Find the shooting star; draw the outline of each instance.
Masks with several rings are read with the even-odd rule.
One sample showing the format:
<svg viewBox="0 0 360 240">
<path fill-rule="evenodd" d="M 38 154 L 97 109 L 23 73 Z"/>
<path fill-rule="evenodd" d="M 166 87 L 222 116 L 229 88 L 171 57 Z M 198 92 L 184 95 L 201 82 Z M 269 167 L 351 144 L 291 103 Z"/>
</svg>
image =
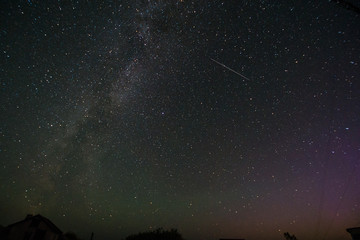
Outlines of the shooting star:
<svg viewBox="0 0 360 240">
<path fill-rule="evenodd" d="M 210 58 L 211 60 L 223 67 L 242 77 L 245 78 L 245 79 L 250 81 L 251 80 L 238 72 L 234 70 L 219 62 L 211 58 Z"/>
</svg>

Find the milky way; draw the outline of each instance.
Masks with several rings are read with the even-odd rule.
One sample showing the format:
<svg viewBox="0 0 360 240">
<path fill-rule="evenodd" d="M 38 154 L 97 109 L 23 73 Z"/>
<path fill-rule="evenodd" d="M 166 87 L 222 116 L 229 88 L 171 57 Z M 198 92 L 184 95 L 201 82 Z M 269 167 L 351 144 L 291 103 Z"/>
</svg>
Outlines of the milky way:
<svg viewBox="0 0 360 240">
<path fill-rule="evenodd" d="M 346 228 L 360 226 L 360 88 L 359 84 L 360 62 L 360 15 L 353 9 L 347 9 L 331 1 L 311 1 L 275 3 L 267 1 L 104 1 L 100 3 L 81 1 L 6 1 L 1 3 L 0 58 L 1 103 L 0 114 L 0 188 L 0 224 L 5 226 L 22 219 L 29 213 L 41 214 L 50 219 L 63 231 L 73 231 L 86 240 L 93 231 L 96 239 L 118 239 L 134 233 L 159 228 L 177 228 L 186 239 L 244 238 L 249 239 L 281 239 L 284 232 L 295 234 L 299 239 L 350 239 Z"/>
</svg>

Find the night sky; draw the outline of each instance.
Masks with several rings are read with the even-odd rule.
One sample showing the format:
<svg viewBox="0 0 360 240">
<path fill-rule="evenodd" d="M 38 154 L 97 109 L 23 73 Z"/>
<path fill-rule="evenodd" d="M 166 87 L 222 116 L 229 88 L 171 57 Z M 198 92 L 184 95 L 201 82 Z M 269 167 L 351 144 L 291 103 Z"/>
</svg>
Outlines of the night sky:
<svg viewBox="0 0 360 240">
<path fill-rule="evenodd" d="M 28 213 L 43 214 L 65 232 L 71 231 L 88 240 L 93 231 L 96 239 L 122 239 L 130 234 L 159 228 L 177 228 L 186 240 L 215 240 L 219 238 L 281 239 L 284 232 L 295 234 L 298 239 L 351 239 L 345 228 L 360 227 L 360 14 L 333 1 L 324 0 L 308 1 L 234 0 L 194 1 L 134 0 L 102 1 L 0 1 L 0 74 L 1 90 L 0 125 L 0 224 L 4 226 L 23 219 Z"/>
</svg>

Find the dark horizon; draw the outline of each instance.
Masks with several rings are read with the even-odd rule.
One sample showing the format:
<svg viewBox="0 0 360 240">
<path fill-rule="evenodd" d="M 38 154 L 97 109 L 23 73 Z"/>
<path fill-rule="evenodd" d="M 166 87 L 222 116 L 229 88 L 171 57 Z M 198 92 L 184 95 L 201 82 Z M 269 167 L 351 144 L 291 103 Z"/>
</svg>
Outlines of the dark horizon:
<svg viewBox="0 0 360 240">
<path fill-rule="evenodd" d="M 169 232 L 167 233 L 174 231 L 178 235 L 174 237 L 178 240 L 178 237 L 182 238 L 185 240 L 194 240 L 192 239 L 184 238 L 184 237 L 178 229 L 174 228 L 168 228 L 168 229 L 161 227 L 157 227 L 159 228 L 150 229 L 139 231 L 135 233 L 128 234 L 124 237 L 125 236 L 120 236 L 116 234 L 112 237 L 102 234 L 100 234 L 100 236 L 95 237 L 95 233 L 89 229 L 87 230 L 92 232 L 89 233 L 91 234 L 82 233 L 82 235 L 79 235 L 76 231 L 72 230 L 62 231 L 63 234 L 68 235 L 66 234 L 71 234 L 81 240 L 90 239 L 94 240 L 97 239 L 106 239 L 110 240 L 114 239 L 124 239 L 128 240 L 142 239 L 141 234 L 152 233 L 160 233 Z M 29 217 L 31 217 L 36 216 L 47 217 L 40 214 L 27 214 L 26 218 L 24 218 L 10 224 L 4 226 L 0 224 L 1 228 L 0 230 L 7 227 L 18 223 L 21 222 Z M 211 239 L 218 240 L 245 240 L 245 238 L 234 237 L 222 238 L 217 238 L 214 236 L 216 238 L 205 238 L 209 240 Z M 293 234 L 291 234 L 287 232 L 285 232 L 279 235 L 283 237 L 282 239 L 285 239 L 284 238 L 287 233 L 289 237 L 297 237 Z M 350 232 L 348 231 L 355 228 L 353 228 L 349 228 L 345 231 Z M 47 218 L 51 222 L 56 225 L 51 219 Z M 153 237 L 148 239 L 157 239 Z M 360 227 L 356 227 L 357 230 L 358 229 L 360 229 Z M 91 238 L 87 238 L 87 235 L 91 236 L 89 237 Z M 159 239 L 163 239 L 163 237 L 161 238 Z M 331 239 L 333 238 L 329 238 L 327 239 Z"/>
<path fill-rule="evenodd" d="M 299 239 L 350 239 L 347 228 L 360 226 L 360 62 L 360 25 L 359 4 L 355 1 L 287 1 L 280 4 L 265 0 L 133 1 L 51 1 L 29 0 L 25 1 L 1 1 L 0 6 L 0 80 L 1 84 L 0 131 L 0 224 L 5 225 L 20 220 L 29 213 L 45 215 L 64 231 L 73 231 L 82 237 L 95 231 L 95 237 L 105 233 L 114 238 L 161 227 L 166 229 L 177 228 L 186 240 L 203 240 L 224 238 L 267 239 L 282 239 L 284 231 L 293 234 Z"/>
<path fill-rule="evenodd" d="M 96 232 L 92 229 L 96 229 L 96 227 L 92 228 L 86 227 L 86 231 L 75 228 L 72 226 L 76 226 L 75 222 L 69 220 L 67 223 L 62 225 L 67 225 L 69 229 L 65 229 L 50 218 L 44 215 L 38 213 L 32 214 L 26 214 L 26 216 L 8 224 L 0 224 L 1 227 L 6 227 L 15 223 L 19 222 L 23 220 L 28 216 L 34 216 L 38 214 L 50 220 L 54 224 L 62 230 L 63 234 L 72 233 L 76 235 L 79 239 L 83 240 L 88 239 L 92 236 L 94 237 L 93 240 L 100 239 L 106 239 L 111 240 L 120 239 L 124 239 L 132 235 L 136 235 L 140 233 L 150 232 L 154 232 L 158 229 L 169 231 L 173 229 L 177 230 L 184 239 L 185 240 L 200 240 L 204 239 L 211 240 L 233 240 L 242 239 L 246 240 L 265 239 L 269 239 L 264 236 L 259 238 L 260 237 L 253 237 L 247 238 L 243 236 L 236 236 L 226 233 L 222 237 L 215 235 L 211 237 L 197 238 L 199 237 L 187 238 L 178 228 L 172 227 L 165 227 L 157 226 L 152 228 L 139 230 L 132 232 L 127 232 L 127 233 L 119 231 L 120 232 L 113 231 L 112 234 L 108 234 L 106 230 L 97 229 L 98 231 Z M 351 239 L 350 235 L 346 230 L 353 228 L 360 228 L 355 226 L 348 227 L 343 231 L 347 233 L 346 234 L 344 239 Z M 284 234 L 289 232 L 288 231 L 280 232 L 279 230 L 279 236 L 272 239 L 284 239 Z M 329 236 L 325 239 L 340 239 L 336 236 Z M 305 239 L 300 237 L 292 232 L 291 235 L 297 236 L 297 239 Z"/>
</svg>

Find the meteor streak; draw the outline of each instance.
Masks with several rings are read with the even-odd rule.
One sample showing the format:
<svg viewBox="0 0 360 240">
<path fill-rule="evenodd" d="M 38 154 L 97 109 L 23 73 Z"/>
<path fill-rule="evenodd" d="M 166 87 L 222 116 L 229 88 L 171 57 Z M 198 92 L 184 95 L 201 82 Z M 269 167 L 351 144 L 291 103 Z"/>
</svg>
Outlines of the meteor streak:
<svg viewBox="0 0 360 240">
<path fill-rule="evenodd" d="M 210 58 L 211 60 L 223 67 L 242 77 L 246 79 L 247 80 L 251 80 L 238 72 L 234 70 L 219 62 L 211 58 Z"/>
</svg>

